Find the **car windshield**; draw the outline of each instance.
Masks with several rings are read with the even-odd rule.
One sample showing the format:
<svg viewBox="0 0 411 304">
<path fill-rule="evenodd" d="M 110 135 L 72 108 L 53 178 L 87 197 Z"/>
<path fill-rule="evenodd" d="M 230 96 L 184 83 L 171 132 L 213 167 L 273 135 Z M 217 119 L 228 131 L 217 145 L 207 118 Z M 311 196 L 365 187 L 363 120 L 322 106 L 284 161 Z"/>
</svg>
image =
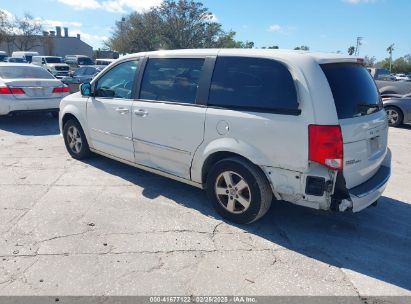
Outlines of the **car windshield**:
<svg viewBox="0 0 411 304">
<path fill-rule="evenodd" d="M 23 66 L 0 66 L 0 77 L 4 79 L 22 79 L 20 78 L 27 79 L 54 79 L 54 78 L 48 71 L 44 69 L 39 67 Z"/>
<path fill-rule="evenodd" d="M 61 63 L 62 61 L 63 60 L 59 57 L 46 57 L 45 59 L 47 63 Z"/>
<path fill-rule="evenodd" d="M 26 61 L 22 58 L 9 58 L 8 60 L 9 62 L 20 63 L 25 63 Z"/>
<path fill-rule="evenodd" d="M 78 64 L 81 65 L 94 65 L 94 63 L 90 58 L 86 57 L 80 57 L 78 60 Z"/>
<path fill-rule="evenodd" d="M 377 88 L 373 79 L 367 70 L 362 65 L 351 63 L 334 63 L 332 64 L 325 64 L 321 65 L 323 71 L 329 83 L 333 95 L 336 108 L 339 119 L 343 119 L 372 114 L 382 109 L 382 103 Z"/>
</svg>

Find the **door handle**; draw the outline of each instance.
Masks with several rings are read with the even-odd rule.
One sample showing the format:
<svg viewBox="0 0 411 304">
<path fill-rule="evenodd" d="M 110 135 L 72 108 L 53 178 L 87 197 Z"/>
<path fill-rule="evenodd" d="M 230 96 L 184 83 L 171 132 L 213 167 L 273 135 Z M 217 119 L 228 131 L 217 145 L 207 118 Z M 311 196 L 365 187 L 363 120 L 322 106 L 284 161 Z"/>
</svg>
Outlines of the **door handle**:
<svg viewBox="0 0 411 304">
<path fill-rule="evenodd" d="M 118 113 L 123 115 L 129 113 L 129 109 L 120 107 L 114 109 L 116 110 L 114 111 L 118 112 Z"/>
<path fill-rule="evenodd" d="M 148 113 L 146 110 L 142 109 L 137 109 L 139 110 L 134 110 L 134 114 L 141 117 L 145 117 L 149 114 Z"/>
</svg>

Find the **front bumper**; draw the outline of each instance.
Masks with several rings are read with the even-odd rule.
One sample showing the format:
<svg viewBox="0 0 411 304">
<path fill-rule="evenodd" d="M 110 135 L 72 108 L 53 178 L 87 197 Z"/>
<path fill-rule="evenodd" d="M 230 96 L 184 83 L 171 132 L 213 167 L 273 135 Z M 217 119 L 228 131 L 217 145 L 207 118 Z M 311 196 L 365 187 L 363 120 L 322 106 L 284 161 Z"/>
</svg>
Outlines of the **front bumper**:
<svg viewBox="0 0 411 304">
<path fill-rule="evenodd" d="M 362 184 L 348 190 L 349 195 L 352 203 L 352 212 L 358 212 L 366 208 L 372 204 L 380 198 L 388 183 L 390 177 L 391 171 L 391 152 L 388 148 L 387 154 L 380 168 L 373 177 L 368 180 Z"/>
<path fill-rule="evenodd" d="M 64 79 L 62 78 L 67 77 L 69 76 L 69 72 L 67 71 L 51 71 L 51 72 L 55 78 L 56 77 L 58 79 Z"/>
</svg>

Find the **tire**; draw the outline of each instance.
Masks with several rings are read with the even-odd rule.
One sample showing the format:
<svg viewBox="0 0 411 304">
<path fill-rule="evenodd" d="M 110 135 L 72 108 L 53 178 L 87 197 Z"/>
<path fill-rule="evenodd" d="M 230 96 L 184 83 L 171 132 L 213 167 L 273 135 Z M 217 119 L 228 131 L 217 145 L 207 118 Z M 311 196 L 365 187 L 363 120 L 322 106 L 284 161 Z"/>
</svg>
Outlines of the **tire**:
<svg viewBox="0 0 411 304">
<path fill-rule="evenodd" d="M 70 155 L 75 159 L 81 160 L 89 157 L 91 153 L 89 147 L 86 137 L 80 124 L 76 120 L 70 119 L 65 124 L 63 128 L 63 135 L 66 148 Z"/>
<path fill-rule="evenodd" d="M 245 160 L 234 157 L 221 160 L 212 167 L 207 177 L 206 185 L 208 197 L 214 208 L 221 216 L 229 221 L 240 224 L 245 224 L 253 222 L 262 217 L 270 208 L 273 197 L 272 189 L 265 175 L 259 168 Z"/>
<path fill-rule="evenodd" d="M 385 108 L 386 114 L 387 112 L 388 122 L 389 126 L 393 127 L 397 127 L 401 125 L 403 121 L 403 114 L 401 110 L 396 107 L 388 106 Z"/>
</svg>

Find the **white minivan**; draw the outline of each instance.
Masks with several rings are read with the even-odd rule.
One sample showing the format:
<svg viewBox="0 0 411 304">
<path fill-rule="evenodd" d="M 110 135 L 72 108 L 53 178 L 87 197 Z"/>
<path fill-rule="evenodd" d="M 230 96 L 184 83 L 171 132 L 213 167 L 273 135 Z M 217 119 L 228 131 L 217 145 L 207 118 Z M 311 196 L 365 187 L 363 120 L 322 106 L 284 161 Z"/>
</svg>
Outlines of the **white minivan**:
<svg viewBox="0 0 411 304">
<path fill-rule="evenodd" d="M 76 159 L 86 158 L 92 152 L 205 189 L 213 206 L 226 219 L 239 223 L 251 223 L 267 213 L 273 198 L 316 209 L 357 212 L 377 202 L 386 186 L 390 175 L 391 155 L 387 145 L 388 126 L 385 112 L 374 81 L 359 59 L 335 54 L 326 54 L 284 50 L 230 49 L 215 50 L 205 49 L 149 52 L 124 56 L 100 73 L 92 82 L 83 84 L 80 92 L 64 98 L 60 106 L 60 126 L 68 152 Z"/>
</svg>

